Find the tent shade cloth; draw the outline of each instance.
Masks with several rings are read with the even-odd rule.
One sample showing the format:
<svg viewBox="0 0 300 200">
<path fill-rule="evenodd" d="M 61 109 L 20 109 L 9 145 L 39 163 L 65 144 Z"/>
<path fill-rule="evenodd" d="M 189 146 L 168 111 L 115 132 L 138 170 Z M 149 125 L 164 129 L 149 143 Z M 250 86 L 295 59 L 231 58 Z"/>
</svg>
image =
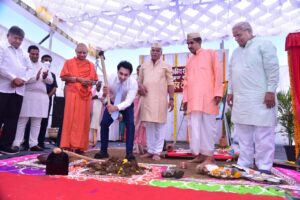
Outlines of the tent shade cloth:
<svg viewBox="0 0 300 200">
<path fill-rule="evenodd" d="M 100 46 L 104 49 L 131 48 L 149 47 L 150 43 L 158 40 L 162 45 L 185 44 L 186 34 L 190 32 L 201 32 L 202 39 L 206 41 L 226 39 L 231 37 L 231 29 L 234 24 L 241 21 L 248 21 L 252 24 L 255 34 L 260 36 L 273 35 L 299 30 L 300 26 L 300 2 L 296 0 L 276 0 L 260 1 L 238 0 L 149 0 L 145 1 L 141 0 L 87 0 L 83 1 L 63 0 L 13 0 L 24 8 L 31 9 L 39 17 L 53 27 L 57 27 L 69 36 L 76 41 L 87 43 L 94 47 Z"/>
</svg>

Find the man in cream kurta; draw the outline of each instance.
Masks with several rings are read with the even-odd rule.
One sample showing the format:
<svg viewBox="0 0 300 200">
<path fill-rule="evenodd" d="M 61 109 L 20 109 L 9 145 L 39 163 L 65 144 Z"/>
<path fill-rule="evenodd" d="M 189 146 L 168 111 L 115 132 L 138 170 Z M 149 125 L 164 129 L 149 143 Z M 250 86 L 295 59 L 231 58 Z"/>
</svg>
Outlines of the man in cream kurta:
<svg viewBox="0 0 300 200">
<path fill-rule="evenodd" d="M 190 148 L 192 152 L 197 157 L 190 162 L 202 163 L 197 166 L 197 171 L 201 171 L 206 164 L 214 162 L 213 153 L 216 134 L 216 116 L 218 113 L 218 104 L 220 101 L 223 94 L 222 73 L 218 63 L 218 59 L 217 54 L 214 50 L 204 49 L 201 48 L 201 44 L 202 40 L 199 33 L 190 33 L 187 37 L 187 44 L 190 51 L 193 55 L 188 59 L 186 66 L 185 83 L 184 81 L 183 97 L 184 109 L 187 110 L 188 116 L 188 121 L 190 128 Z"/>
<path fill-rule="evenodd" d="M 275 147 L 274 143 L 275 139 L 276 111 L 276 97 L 275 93 L 279 80 L 279 67 L 276 53 L 276 49 L 271 42 L 260 39 L 252 35 L 252 26 L 247 22 L 240 22 L 232 28 L 233 35 L 239 45 L 235 50 L 232 55 L 229 67 L 228 76 L 229 81 L 227 102 L 232 108 L 232 120 L 235 125 L 235 132 L 237 133 L 240 147 L 240 155 L 238 161 L 239 165 L 247 167 L 253 167 L 253 159 L 255 159 L 255 164 L 261 172 L 269 173 L 273 163 Z"/>
<path fill-rule="evenodd" d="M 167 64 L 163 61 L 160 58 L 162 54 L 162 49 L 160 44 L 154 43 L 151 48 L 150 55 L 151 53 L 151 60 L 141 66 L 139 78 L 139 86 L 141 97 L 141 121 L 145 122 L 148 153 L 142 156 L 145 157 L 151 157 L 155 160 L 159 160 L 161 156 L 159 156 L 162 151 L 165 137 L 168 107 L 172 111 L 174 106 L 173 101 L 174 88 L 173 83 L 172 70 L 171 66 Z M 169 100 L 167 99 L 169 94 Z"/>
</svg>

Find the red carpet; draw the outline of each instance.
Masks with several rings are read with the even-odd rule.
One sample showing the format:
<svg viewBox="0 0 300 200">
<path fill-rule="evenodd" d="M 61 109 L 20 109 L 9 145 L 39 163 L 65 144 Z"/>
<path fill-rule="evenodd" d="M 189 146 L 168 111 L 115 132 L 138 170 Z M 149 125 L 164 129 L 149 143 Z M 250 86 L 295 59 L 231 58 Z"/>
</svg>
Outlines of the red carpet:
<svg viewBox="0 0 300 200">
<path fill-rule="evenodd" d="M 5 172 L 0 172 L 0 200 L 57 200 L 55 199 L 63 200 L 97 200 L 101 199 L 114 200 L 132 200 L 136 199 L 147 200 L 158 200 L 165 199 L 176 200 L 178 199 L 183 200 L 196 199 L 235 200 L 247 200 L 251 199 L 260 200 L 282 200 L 282 198 L 266 196 L 246 195 L 242 195 L 230 193 L 210 192 L 171 188 L 173 187 L 163 188 L 149 186 L 133 185 L 118 183 L 102 182 L 94 180 L 77 181 L 68 179 L 61 177 L 36 176 L 12 174 Z"/>
</svg>

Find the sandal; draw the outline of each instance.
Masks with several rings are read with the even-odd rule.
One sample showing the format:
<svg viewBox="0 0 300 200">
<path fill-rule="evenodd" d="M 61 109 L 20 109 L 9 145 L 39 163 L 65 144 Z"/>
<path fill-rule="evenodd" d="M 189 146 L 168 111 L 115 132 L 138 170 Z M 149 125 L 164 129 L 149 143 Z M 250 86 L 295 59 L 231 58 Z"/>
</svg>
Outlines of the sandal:
<svg viewBox="0 0 300 200">
<path fill-rule="evenodd" d="M 184 173 L 184 171 L 175 169 L 169 169 L 167 170 L 166 170 L 161 173 L 162 177 L 167 178 L 174 178 L 178 179 L 183 177 Z"/>
</svg>

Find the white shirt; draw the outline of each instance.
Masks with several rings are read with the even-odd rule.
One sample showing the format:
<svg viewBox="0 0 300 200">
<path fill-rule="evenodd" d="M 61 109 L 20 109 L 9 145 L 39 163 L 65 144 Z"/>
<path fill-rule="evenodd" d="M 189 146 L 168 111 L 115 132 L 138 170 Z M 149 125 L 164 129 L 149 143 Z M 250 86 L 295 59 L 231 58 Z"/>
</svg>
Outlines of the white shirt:
<svg viewBox="0 0 300 200">
<path fill-rule="evenodd" d="M 247 42 L 245 48 L 239 47 L 233 52 L 228 70 L 228 94 L 233 94 L 233 98 L 232 121 L 235 123 L 259 126 L 274 126 L 276 123 L 276 106 L 270 110 L 264 103 L 264 99 L 266 92 L 275 92 L 279 81 L 279 65 L 275 47 L 271 42 L 264 40 L 255 37 Z"/>
<path fill-rule="evenodd" d="M 132 104 L 134 100 L 137 93 L 138 87 L 137 81 L 132 77 L 130 75 L 127 80 L 122 83 L 120 81 L 117 74 L 114 74 L 109 77 L 108 78 L 108 83 L 110 91 L 110 99 L 114 101 L 117 91 L 120 86 L 121 83 L 122 85 L 123 91 L 122 95 L 122 99 L 120 104 L 116 105 L 120 111 L 123 110 L 124 110 Z"/>
<path fill-rule="evenodd" d="M 32 66 L 30 61 L 28 57 L 24 56 L 23 52 L 21 48 L 16 49 L 9 44 L 7 43 L 3 43 L 5 44 L 0 44 L 0 92 L 5 93 L 16 93 L 22 96 L 24 96 L 25 88 L 25 86 L 17 87 L 13 88 L 11 85 L 12 80 L 16 79 L 14 78 L 19 78 L 25 81 L 28 81 L 32 75 Z"/>
<path fill-rule="evenodd" d="M 48 114 L 49 98 L 46 88 L 46 84 L 50 84 L 54 81 L 53 80 L 51 73 L 49 72 L 47 77 L 44 80 L 41 75 L 36 81 L 36 75 L 38 72 L 42 67 L 42 63 L 38 62 L 34 63 L 32 63 L 34 76 L 28 80 L 25 85 L 25 93 L 23 99 L 22 106 L 20 114 L 20 117 L 29 117 L 46 118 Z M 43 69 L 40 73 L 42 74 Z"/>
</svg>

